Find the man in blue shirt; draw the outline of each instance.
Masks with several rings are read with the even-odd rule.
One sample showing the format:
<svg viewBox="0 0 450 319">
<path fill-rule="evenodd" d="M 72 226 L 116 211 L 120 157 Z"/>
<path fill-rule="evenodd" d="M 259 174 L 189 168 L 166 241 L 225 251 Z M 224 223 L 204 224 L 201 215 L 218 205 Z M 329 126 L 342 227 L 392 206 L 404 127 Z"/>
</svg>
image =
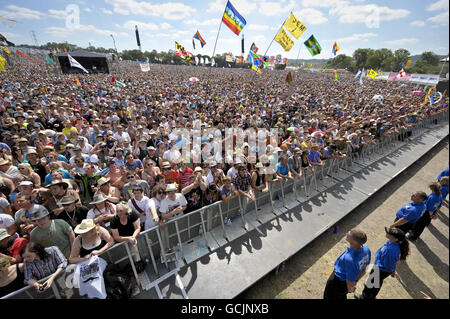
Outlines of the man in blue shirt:
<svg viewBox="0 0 450 319">
<path fill-rule="evenodd" d="M 445 176 L 449 177 L 449 167 L 448 167 L 438 175 L 437 180 L 440 181 L 443 176 Z"/>
<path fill-rule="evenodd" d="M 384 280 L 389 276 L 395 277 L 395 271 L 400 261 L 401 260 L 405 260 L 409 252 L 409 243 L 405 238 L 405 234 L 400 228 L 389 228 L 385 227 L 386 237 L 388 240 L 375 254 L 375 265 L 371 271 L 369 278 L 367 280 L 362 294 L 360 295 L 356 293 L 354 295 L 355 299 L 375 299 L 380 290 Z"/>
<path fill-rule="evenodd" d="M 396 214 L 396 218 L 394 222 L 390 227 L 396 227 L 402 230 L 406 234 L 420 218 L 425 210 L 425 202 L 427 199 L 426 193 L 422 192 L 414 192 L 411 197 L 412 202 L 407 204 L 398 210 Z"/>
<path fill-rule="evenodd" d="M 281 157 L 281 161 L 276 165 L 276 172 L 279 177 L 286 179 L 293 179 L 293 178 L 290 171 L 290 167 L 288 163 L 288 158 L 285 154 Z"/>
<path fill-rule="evenodd" d="M 319 145 L 317 144 L 313 144 L 309 153 L 309 161 L 312 166 L 324 166 L 324 164 L 320 159 Z"/>
<path fill-rule="evenodd" d="M 327 282 L 324 294 L 324 299 L 340 300 L 347 299 L 346 295 L 355 291 L 358 280 L 363 277 L 366 271 L 366 267 L 370 264 L 371 258 L 371 251 L 365 244 L 367 241 L 367 237 L 365 233 L 359 230 L 350 230 L 346 236 L 346 241 L 348 242 L 350 247 L 343 253 L 339 256 L 334 265 L 334 270 Z"/>
</svg>

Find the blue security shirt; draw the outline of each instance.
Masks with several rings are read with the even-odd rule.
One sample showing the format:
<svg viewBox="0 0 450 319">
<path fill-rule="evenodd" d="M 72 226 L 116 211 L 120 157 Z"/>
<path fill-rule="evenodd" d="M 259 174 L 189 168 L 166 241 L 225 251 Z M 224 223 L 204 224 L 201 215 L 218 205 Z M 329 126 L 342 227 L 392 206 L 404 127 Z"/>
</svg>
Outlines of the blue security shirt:
<svg viewBox="0 0 450 319">
<path fill-rule="evenodd" d="M 388 240 L 381 248 L 376 251 L 375 256 L 375 265 L 377 265 L 381 271 L 392 273 L 396 269 L 396 265 L 401 255 L 400 249 L 400 245 L 396 242 L 392 243 Z"/>
<path fill-rule="evenodd" d="M 443 206 L 442 205 L 442 202 L 447 196 L 449 192 L 449 185 L 442 185 L 441 188 L 441 203 L 439 207 Z"/>
<path fill-rule="evenodd" d="M 278 173 L 282 175 L 288 175 L 288 173 L 290 169 L 289 164 L 287 164 L 284 166 L 281 165 L 281 162 L 276 165 L 276 173 Z"/>
<path fill-rule="evenodd" d="M 334 267 L 334 271 L 336 275 L 339 279 L 343 281 L 347 280 L 351 282 L 356 282 L 359 276 L 366 266 L 370 264 L 371 258 L 371 252 L 369 248 L 364 244 L 360 250 L 356 250 L 349 248 L 342 254 L 338 258 L 335 262 Z"/>
<path fill-rule="evenodd" d="M 446 168 L 446 169 L 439 174 L 437 180 L 440 181 L 441 177 L 445 176 L 449 176 L 449 167 Z"/>
<path fill-rule="evenodd" d="M 407 204 L 401 208 L 397 211 L 396 215 L 399 219 L 403 218 L 409 222 L 407 223 L 414 223 L 418 220 L 419 220 L 425 210 L 425 203 L 416 203 L 412 202 Z"/>
<path fill-rule="evenodd" d="M 426 211 L 433 212 L 440 207 L 442 202 L 441 197 L 433 193 L 431 193 L 428 197 L 425 203 L 426 203 Z"/>
</svg>

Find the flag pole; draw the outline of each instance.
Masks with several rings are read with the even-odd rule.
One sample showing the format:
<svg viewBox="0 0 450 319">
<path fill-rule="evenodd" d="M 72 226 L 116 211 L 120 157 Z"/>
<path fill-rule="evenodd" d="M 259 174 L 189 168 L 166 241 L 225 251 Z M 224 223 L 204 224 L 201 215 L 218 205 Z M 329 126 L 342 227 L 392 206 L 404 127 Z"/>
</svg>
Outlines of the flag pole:
<svg viewBox="0 0 450 319">
<path fill-rule="evenodd" d="M 215 43 L 212 56 L 211 59 L 211 63 L 207 80 L 206 82 L 209 84 L 209 81 L 212 69 L 212 61 L 214 60 L 215 50 L 216 52 L 216 47 L 218 40 L 221 29 L 222 23 L 223 25 L 223 20 L 221 20 Z M 209 91 L 210 90 L 208 90 L 207 95 Z M 225 14 L 225 9 L 224 12 Z M 223 15 L 222 16 L 223 18 Z"/>
<path fill-rule="evenodd" d="M 286 18 L 285 20 L 282 24 L 280 28 L 276 33 L 268 47 L 264 55 L 262 56 L 266 56 L 268 51 L 270 48 L 272 44 L 276 37 L 283 27 L 285 23 L 287 20 Z"/>
</svg>

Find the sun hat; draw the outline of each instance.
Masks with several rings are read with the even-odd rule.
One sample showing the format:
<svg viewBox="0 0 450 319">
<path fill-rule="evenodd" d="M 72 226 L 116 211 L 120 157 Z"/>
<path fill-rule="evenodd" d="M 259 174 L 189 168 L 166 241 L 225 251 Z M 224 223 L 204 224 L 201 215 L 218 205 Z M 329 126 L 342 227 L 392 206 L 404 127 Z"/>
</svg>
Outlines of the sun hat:
<svg viewBox="0 0 450 319">
<path fill-rule="evenodd" d="M 194 172 L 203 172 L 203 170 L 200 166 L 196 166 L 198 167 L 195 167 Z"/>
<path fill-rule="evenodd" d="M 176 185 L 177 184 L 172 183 L 174 184 L 168 184 L 166 188 L 166 192 L 177 191 L 178 189 Z"/>
<path fill-rule="evenodd" d="M 45 186 L 46 188 L 50 188 L 52 186 L 58 185 L 62 185 L 63 187 L 68 188 L 69 185 L 65 182 L 61 180 L 53 180 L 51 183 Z"/>
<path fill-rule="evenodd" d="M 109 182 L 110 180 L 110 178 L 107 178 L 103 177 L 99 179 L 97 183 L 98 187 L 100 187 L 105 184 Z"/>
<path fill-rule="evenodd" d="M 10 161 L 7 160 L 2 158 L 1 160 L 0 158 L 0 166 L 10 164 Z"/>
<path fill-rule="evenodd" d="M 36 221 L 41 219 L 49 215 L 50 214 L 48 210 L 44 206 L 40 205 L 35 205 L 32 210 L 31 216 L 32 221 Z"/>
<path fill-rule="evenodd" d="M 170 162 L 166 162 L 168 161 L 164 162 L 163 163 L 162 168 L 171 168 Z"/>
<path fill-rule="evenodd" d="M 8 233 L 5 228 L 0 228 L 0 241 L 4 240 L 3 239 L 11 237 Z"/>
<path fill-rule="evenodd" d="M 96 194 L 98 195 L 94 195 L 92 202 L 88 203 L 92 205 L 100 203 L 105 201 L 109 198 L 104 197 L 103 194 Z"/>
<path fill-rule="evenodd" d="M 34 185 L 33 182 L 29 181 L 23 181 L 21 182 L 20 182 L 18 186 L 32 186 Z"/>
<path fill-rule="evenodd" d="M 63 197 L 59 202 L 60 204 L 64 205 L 68 205 L 73 203 L 77 201 L 74 197 L 70 195 L 67 195 Z"/>
<path fill-rule="evenodd" d="M 74 232 L 77 234 L 84 234 L 90 231 L 95 228 L 96 228 L 96 226 L 93 219 L 84 219 L 80 224 L 75 227 Z"/>
</svg>

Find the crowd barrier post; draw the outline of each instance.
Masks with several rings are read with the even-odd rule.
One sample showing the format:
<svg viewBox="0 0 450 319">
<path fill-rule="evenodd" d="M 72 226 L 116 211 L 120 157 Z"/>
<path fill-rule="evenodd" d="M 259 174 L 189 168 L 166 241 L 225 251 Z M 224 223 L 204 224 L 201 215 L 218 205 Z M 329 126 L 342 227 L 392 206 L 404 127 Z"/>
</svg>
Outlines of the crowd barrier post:
<svg viewBox="0 0 450 319">
<path fill-rule="evenodd" d="M 151 246 L 151 242 L 149 238 L 148 237 L 148 232 L 144 234 L 144 236 L 150 256 L 152 263 L 152 265 L 154 269 L 156 274 L 159 275 L 159 271 L 158 271 L 155 259 Z"/>
<path fill-rule="evenodd" d="M 223 216 L 222 211 L 222 205 L 217 206 L 219 207 L 219 212 L 221 223 L 221 225 L 223 233 L 223 236 L 226 240 L 227 238 L 227 236 L 225 228 Z M 229 206 L 229 200 L 228 202 L 228 208 Z"/>
<path fill-rule="evenodd" d="M 182 243 L 180 234 L 179 229 L 178 222 L 177 218 L 174 222 L 175 224 L 176 232 L 178 240 L 178 243 L 180 247 L 180 250 L 182 259 L 184 259 L 184 253 L 182 245 Z"/>
<path fill-rule="evenodd" d="M 126 242 L 125 245 L 126 250 L 132 269 L 134 275 L 137 283 L 137 286 L 139 290 L 139 292 L 141 292 L 142 282 L 141 284 L 140 279 L 136 270 L 135 263 L 130 251 L 129 244 L 130 243 Z"/>
<path fill-rule="evenodd" d="M 203 216 L 204 210 L 203 208 L 200 212 L 201 222 L 201 223 L 203 230 L 203 234 L 202 234 L 205 241 L 205 246 L 209 248 L 209 244 L 206 236 L 206 232 L 209 231 L 209 228 L 207 229 L 205 224 Z"/>
<path fill-rule="evenodd" d="M 166 256 L 165 249 L 163 243 L 162 237 L 160 232 L 160 228 L 157 228 L 156 232 L 157 234 L 158 239 L 160 246 L 160 254 L 162 258 L 161 259 L 165 265 L 167 270 L 169 268 Z M 165 227 L 167 226 L 162 226 Z"/>
</svg>

